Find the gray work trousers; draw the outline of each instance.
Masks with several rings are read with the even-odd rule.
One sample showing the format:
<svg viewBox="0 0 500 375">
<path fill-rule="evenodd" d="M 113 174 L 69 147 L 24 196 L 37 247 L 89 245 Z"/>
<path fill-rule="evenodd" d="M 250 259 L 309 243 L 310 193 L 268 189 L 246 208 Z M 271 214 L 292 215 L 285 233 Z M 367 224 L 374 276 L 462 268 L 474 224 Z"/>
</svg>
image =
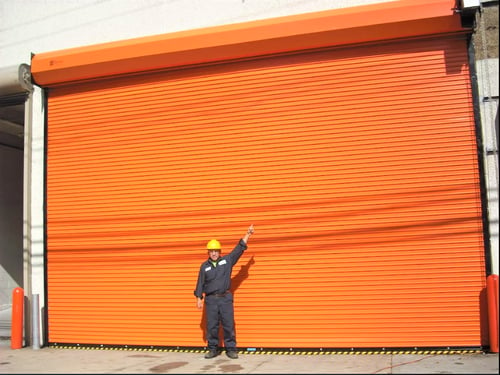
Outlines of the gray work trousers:
<svg viewBox="0 0 500 375">
<path fill-rule="evenodd" d="M 235 326 L 234 319 L 234 312 L 233 295 L 229 292 L 223 296 L 210 295 L 206 297 L 205 303 L 206 313 L 208 349 L 211 350 L 217 350 L 219 342 L 219 330 L 220 324 L 222 324 L 224 337 L 224 345 L 226 350 L 236 350 Z"/>
</svg>

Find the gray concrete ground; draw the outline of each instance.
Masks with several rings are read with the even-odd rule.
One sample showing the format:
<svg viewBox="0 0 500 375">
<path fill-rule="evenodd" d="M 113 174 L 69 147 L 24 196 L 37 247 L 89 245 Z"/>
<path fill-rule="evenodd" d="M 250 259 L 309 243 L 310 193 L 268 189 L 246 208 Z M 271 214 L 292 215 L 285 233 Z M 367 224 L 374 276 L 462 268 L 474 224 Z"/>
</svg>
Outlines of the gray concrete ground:
<svg viewBox="0 0 500 375">
<path fill-rule="evenodd" d="M 238 359 L 230 359 L 223 353 L 214 359 L 204 359 L 204 354 L 199 352 L 184 352 L 84 349 L 65 349 L 45 347 L 38 349 L 27 347 L 19 349 L 11 349 L 9 341 L 2 341 L 0 345 L 0 374 L 75 374 L 79 373 L 92 374 L 257 374 L 499 374 L 498 353 L 486 353 L 476 352 L 461 354 L 332 354 L 315 355 L 295 354 L 288 355 L 278 354 L 240 354 Z"/>
</svg>

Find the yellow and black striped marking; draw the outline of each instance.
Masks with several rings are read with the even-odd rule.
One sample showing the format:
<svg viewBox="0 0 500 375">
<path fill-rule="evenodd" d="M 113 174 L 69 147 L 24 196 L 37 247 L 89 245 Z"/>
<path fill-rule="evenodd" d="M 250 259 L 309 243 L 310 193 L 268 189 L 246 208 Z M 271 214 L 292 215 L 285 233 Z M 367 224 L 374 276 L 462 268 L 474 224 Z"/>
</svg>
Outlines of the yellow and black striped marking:
<svg viewBox="0 0 500 375">
<path fill-rule="evenodd" d="M 378 348 L 368 349 L 358 349 L 354 348 L 348 349 L 284 349 L 275 348 L 271 349 L 261 348 L 248 348 L 246 349 L 240 348 L 237 353 L 248 355 L 306 355 L 310 356 L 319 355 L 452 355 L 475 354 L 485 353 L 486 350 L 479 348 L 437 348 L 391 349 L 382 349 Z M 96 350 L 115 350 L 128 351 L 151 352 L 199 353 L 204 353 L 208 350 L 204 348 L 159 347 L 149 346 L 134 346 L 122 345 L 118 346 L 108 345 L 65 344 L 50 343 L 48 346 L 52 348 L 63 349 Z"/>
</svg>

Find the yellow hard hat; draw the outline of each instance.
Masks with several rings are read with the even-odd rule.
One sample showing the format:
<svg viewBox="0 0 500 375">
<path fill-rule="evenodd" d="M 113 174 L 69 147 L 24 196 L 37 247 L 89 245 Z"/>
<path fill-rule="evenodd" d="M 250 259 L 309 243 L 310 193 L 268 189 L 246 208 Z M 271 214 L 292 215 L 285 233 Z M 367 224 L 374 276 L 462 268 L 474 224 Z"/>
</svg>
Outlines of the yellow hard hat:
<svg viewBox="0 0 500 375">
<path fill-rule="evenodd" d="M 215 239 L 211 239 L 207 244 L 207 250 L 220 250 L 221 248 L 220 242 Z"/>
</svg>

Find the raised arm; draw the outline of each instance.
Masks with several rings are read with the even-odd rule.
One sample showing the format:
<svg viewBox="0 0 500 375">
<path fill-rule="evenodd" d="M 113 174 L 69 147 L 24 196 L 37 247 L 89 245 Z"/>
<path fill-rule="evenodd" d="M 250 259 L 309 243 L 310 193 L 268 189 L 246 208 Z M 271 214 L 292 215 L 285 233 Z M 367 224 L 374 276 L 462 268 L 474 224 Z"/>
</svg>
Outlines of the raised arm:
<svg viewBox="0 0 500 375">
<path fill-rule="evenodd" d="M 242 240 L 246 243 L 248 242 L 248 240 L 253 233 L 254 233 L 254 228 L 252 223 L 247 230 L 246 234 L 245 235 Z"/>
</svg>

